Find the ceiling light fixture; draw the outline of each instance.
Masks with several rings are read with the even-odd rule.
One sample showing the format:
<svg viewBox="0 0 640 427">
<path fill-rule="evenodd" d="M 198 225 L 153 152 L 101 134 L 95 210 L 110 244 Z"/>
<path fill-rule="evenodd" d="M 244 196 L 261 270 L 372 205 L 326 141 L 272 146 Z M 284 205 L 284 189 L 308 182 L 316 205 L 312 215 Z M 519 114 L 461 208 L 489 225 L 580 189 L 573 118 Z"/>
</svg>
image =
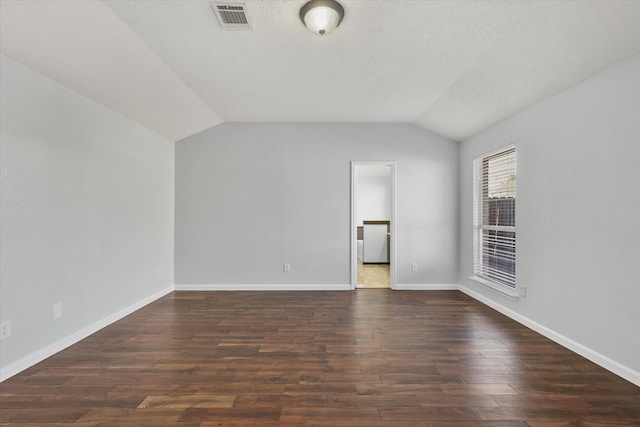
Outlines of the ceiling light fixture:
<svg viewBox="0 0 640 427">
<path fill-rule="evenodd" d="M 300 15 L 301 19 L 307 28 L 314 33 L 320 35 L 325 35 L 339 26 L 344 16 L 344 9 L 336 0 L 311 0 L 302 7 L 300 11 Z"/>
</svg>

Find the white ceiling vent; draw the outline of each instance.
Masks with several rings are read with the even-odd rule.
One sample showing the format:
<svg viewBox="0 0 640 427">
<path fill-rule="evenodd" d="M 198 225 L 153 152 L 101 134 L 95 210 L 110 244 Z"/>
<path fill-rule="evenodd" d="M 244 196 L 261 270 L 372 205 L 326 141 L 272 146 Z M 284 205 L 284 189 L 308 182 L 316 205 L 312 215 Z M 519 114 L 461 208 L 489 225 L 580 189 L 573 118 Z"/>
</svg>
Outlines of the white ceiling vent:
<svg viewBox="0 0 640 427">
<path fill-rule="evenodd" d="M 243 30 L 250 29 L 251 27 L 248 21 L 244 3 L 216 2 L 212 2 L 211 5 L 223 29 L 228 30 Z"/>
</svg>

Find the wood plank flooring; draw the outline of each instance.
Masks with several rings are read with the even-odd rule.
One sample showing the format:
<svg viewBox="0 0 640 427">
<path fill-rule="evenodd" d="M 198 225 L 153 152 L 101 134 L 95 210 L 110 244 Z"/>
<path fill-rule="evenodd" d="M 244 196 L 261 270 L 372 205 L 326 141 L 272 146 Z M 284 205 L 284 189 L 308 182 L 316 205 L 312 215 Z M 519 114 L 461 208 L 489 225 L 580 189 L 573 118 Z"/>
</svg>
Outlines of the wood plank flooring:
<svg viewBox="0 0 640 427">
<path fill-rule="evenodd" d="M 352 292 L 174 292 L 20 374 L 0 384 L 0 421 L 1 425 L 112 426 L 293 426 L 297 427 L 360 426 L 552 427 L 565 426 L 640 426 L 640 388 L 616 376 L 457 291 L 399 292 L 372 289 Z"/>
</svg>

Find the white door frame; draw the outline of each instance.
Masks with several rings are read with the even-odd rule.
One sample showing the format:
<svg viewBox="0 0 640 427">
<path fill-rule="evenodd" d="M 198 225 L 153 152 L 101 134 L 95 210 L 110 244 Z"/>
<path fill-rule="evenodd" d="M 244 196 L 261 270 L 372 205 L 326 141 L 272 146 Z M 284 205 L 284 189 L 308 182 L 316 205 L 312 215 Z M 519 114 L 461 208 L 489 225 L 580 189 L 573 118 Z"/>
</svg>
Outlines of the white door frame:
<svg viewBox="0 0 640 427">
<path fill-rule="evenodd" d="M 356 166 L 363 165 L 385 165 L 391 167 L 390 175 L 391 183 L 391 197 L 390 252 L 390 288 L 395 290 L 395 263 L 396 259 L 395 252 L 395 239 L 396 221 L 395 217 L 396 205 L 396 201 L 395 196 L 396 192 L 395 183 L 396 179 L 395 174 L 395 161 L 351 161 L 351 289 L 355 291 L 357 283 L 357 243 L 356 224 L 357 220 L 356 216 L 355 197 L 355 176 Z"/>
</svg>

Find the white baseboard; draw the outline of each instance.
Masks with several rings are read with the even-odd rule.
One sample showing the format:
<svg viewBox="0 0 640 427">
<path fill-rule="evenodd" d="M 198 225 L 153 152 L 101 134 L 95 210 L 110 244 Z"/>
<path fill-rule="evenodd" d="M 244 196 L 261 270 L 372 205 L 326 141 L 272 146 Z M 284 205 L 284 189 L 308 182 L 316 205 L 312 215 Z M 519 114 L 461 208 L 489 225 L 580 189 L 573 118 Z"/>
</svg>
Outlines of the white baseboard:
<svg viewBox="0 0 640 427">
<path fill-rule="evenodd" d="M 175 284 L 175 291 L 350 291 L 352 287 L 348 284 Z"/>
<path fill-rule="evenodd" d="M 123 309 L 75 332 L 70 335 L 47 346 L 5 367 L 0 370 L 0 382 L 5 380 L 76 343 L 103 328 L 119 320 L 137 310 L 166 295 L 174 290 L 174 286 L 170 286 Z"/>
<path fill-rule="evenodd" d="M 430 291 L 439 290 L 458 290 L 460 285 L 454 284 L 396 284 L 393 290 L 426 290 Z"/>
<path fill-rule="evenodd" d="M 550 339 L 621 377 L 636 385 L 640 386 L 640 372 L 636 371 L 589 348 L 530 319 L 521 315 L 514 311 L 464 286 L 460 285 L 459 290 L 482 303 L 494 309 L 516 321 Z"/>
</svg>

